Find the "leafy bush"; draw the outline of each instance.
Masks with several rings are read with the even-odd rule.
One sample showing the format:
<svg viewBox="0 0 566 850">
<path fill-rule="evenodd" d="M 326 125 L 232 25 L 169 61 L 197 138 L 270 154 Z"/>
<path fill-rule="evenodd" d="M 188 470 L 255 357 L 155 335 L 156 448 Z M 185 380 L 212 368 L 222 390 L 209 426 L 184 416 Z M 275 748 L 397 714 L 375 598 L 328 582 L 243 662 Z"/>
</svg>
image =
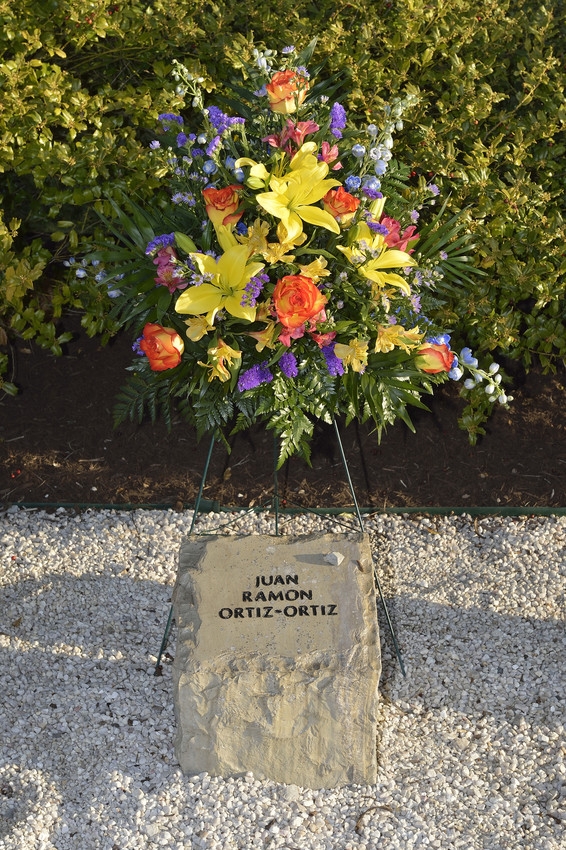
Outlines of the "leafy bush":
<svg viewBox="0 0 566 850">
<path fill-rule="evenodd" d="M 281 0 L 276 7 L 261 0 L 234 3 L 176 0 L 106 2 L 95 0 L 25 0 L 17 5 L 0 0 L 0 81 L 4 94 L 0 117 L 0 169 L 2 173 L 0 235 L 0 321 L 5 333 L 33 337 L 56 353 L 64 340 L 56 322 L 66 307 L 82 307 L 88 333 L 112 334 L 105 290 L 64 274 L 63 261 L 98 242 L 96 210 L 112 217 L 111 201 L 126 193 L 143 201 L 158 188 L 148 151 L 158 113 L 172 109 L 189 114 L 191 105 L 176 93 L 170 74 L 174 58 L 202 74 L 212 90 L 212 80 L 227 80 L 255 46 L 303 45 L 318 36 L 316 59 L 327 62 L 329 72 L 348 68 L 355 93 L 348 106 L 363 119 L 394 97 L 411 91 L 420 99 L 413 118 L 398 137 L 396 153 L 413 167 L 414 181 L 434 179 L 453 212 L 463 211 L 487 276 L 478 280 L 470 297 L 446 287 L 439 323 L 454 325 L 480 356 L 499 351 L 528 368 L 535 359 L 551 370 L 566 357 L 564 185 L 564 5 L 514 0 L 445 0 L 388 2 Z M 480 428 L 482 400 L 471 398 L 467 425 Z"/>
</svg>

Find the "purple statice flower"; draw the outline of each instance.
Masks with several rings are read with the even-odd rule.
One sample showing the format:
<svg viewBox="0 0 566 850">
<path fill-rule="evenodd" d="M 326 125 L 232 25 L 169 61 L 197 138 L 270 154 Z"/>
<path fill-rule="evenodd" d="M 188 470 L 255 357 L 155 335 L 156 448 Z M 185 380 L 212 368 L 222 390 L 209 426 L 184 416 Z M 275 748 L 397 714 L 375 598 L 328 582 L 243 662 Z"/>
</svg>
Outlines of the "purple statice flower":
<svg viewBox="0 0 566 850">
<path fill-rule="evenodd" d="M 410 214 L 411 222 L 412 220 L 415 224 L 421 216 L 417 210 L 412 210 Z"/>
<path fill-rule="evenodd" d="M 184 121 L 181 116 L 171 113 L 163 113 L 158 116 L 158 120 L 162 122 L 166 130 L 169 123 L 176 123 L 180 126 L 184 125 Z"/>
<path fill-rule="evenodd" d="M 176 143 L 179 148 L 184 146 L 186 143 L 188 139 L 187 135 L 183 132 L 179 132 L 181 133 L 178 133 L 176 139 Z"/>
<path fill-rule="evenodd" d="M 329 374 L 334 377 L 339 376 L 344 374 L 344 367 L 342 361 L 334 353 L 335 343 L 333 342 L 321 349 L 325 359 Z"/>
<path fill-rule="evenodd" d="M 241 392 L 255 388 L 264 383 L 268 383 L 273 380 L 273 376 L 269 370 L 267 360 L 262 363 L 254 365 L 240 375 L 238 382 L 238 390 Z"/>
<path fill-rule="evenodd" d="M 221 135 L 232 126 L 245 123 L 245 119 L 241 117 L 232 117 L 227 115 L 219 108 L 215 106 L 208 107 L 208 117 L 217 134 Z"/>
<path fill-rule="evenodd" d="M 374 200 L 382 198 L 383 194 L 379 191 L 371 186 L 371 184 L 367 184 L 369 185 L 364 186 L 362 191 L 365 196 L 370 200 Z"/>
<path fill-rule="evenodd" d="M 279 365 L 284 375 L 288 378 L 292 378 L 298 376 L 298 369 L 296 356 L 290 351 L 286 351 L 281 357 L 279 361 Z"/>
<path fill-rule="evenodd" d="M 193 157 L 202 156 L 204 156 L 204 151 L 200 148 L 193 148 L 191 152 Z"/>
<path fill-rule="evenodd" d="M 244 307 L 255 307 L 257 299 L 259 296 L 266 282 L 268 282 L 269 278 L 267 274 L 261 274 L 250 278 L 249 282 L 245 286 L 243 295 L 240 304 Z"/>
<path fill-rule="evenodd" d="M 330 131 L 336 139 L 341 139 L 343 135 L 341 131 L 346 127 L 346 112 L 343 106 L 339 103 L 334 103 L 330 111 Z"/>
<path fill-rule="evenodd" d="M 145 252 L 147 257 L 160 248 L 165 248 L 173 245 L 175 240 L 174 232 L 169 234 L 164 234 L 156 237 L 148 243 Z"/>
<path fill-rule="evenodd" d="M 389 234 L 389 229 L 384 225 L 380 223 L 373 220 L 370 215 L 366 220 L 367 225 L 371 231 L 379 234 L 385 237 Z"/>
<path fill-rule="evenodd" d="M 131 347 L 133 352 L 137 355 L 140 356 L 144 356 L 145 352 L 140 348 L 140 344 L 143 338 L 143 336 L 139 336 L 134 342 Z"/>
<path fill-rule="evenodd" d="M 206 152 L 207 156 L 212 157 L 216 152 L 219 148 L 221 144 L 221 139 L 220 135 L 215 135 L 207 147 Z"/>
<path fill-rule="evenodd" d="M 429 191 L 433 196 L 437 196 L 440 194 L 440 190 L 436 184 L 429 184 L 427 187 Z"/>
</svg>

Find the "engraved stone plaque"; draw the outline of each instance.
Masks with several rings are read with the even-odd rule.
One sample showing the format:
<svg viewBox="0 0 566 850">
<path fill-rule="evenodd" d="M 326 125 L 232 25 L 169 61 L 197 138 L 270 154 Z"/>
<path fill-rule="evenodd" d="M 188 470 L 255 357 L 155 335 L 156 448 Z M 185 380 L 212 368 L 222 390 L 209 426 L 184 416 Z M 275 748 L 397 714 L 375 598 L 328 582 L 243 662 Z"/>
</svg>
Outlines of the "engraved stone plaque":
<svg viewBox="0 0 566 850">
<path fill-rule="evenodd" d="M 174 672 L 176 723 L 175 752 L 183 770 L 192 775 L 203 771 L 224 777 L 251 771 L 258 777 L 315 788 L 376 781 L 375 723 L 381 665 L 370 545 L 366 535 L 318 535 L 295 537 L 249 536 L 190 537 L 183 543 L 173 601 L 178 633 Z"/>
</svg>

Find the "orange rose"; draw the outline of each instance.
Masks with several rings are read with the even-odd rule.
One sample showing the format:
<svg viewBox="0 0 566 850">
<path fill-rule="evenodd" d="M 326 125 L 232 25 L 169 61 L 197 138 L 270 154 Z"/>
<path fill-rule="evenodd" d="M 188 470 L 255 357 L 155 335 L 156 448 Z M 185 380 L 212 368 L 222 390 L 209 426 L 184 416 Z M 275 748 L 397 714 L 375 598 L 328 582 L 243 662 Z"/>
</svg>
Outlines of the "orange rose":
<svg viewBox="0 0 566 850">
<path fill-rule="evenodd" d="M 324 209 L 332 215 L 340 225 L 345 226 L 352 220 L 357 209 L 361 201 L 353 196 L 340 186 L 339 188 L 330 190 L 323 198 Z"/>
<path fill-rule="evenodd" d="M 203 194 L 206 206 L 206 212 L 214 227 L 236 224 L 243 214 L 237 212 L 240 201 L 238 193 L 242 189 L 238 184 L 234 184 L 221 189 L 217 189 L 212 187 L 203 190 Z"/>
<path fill-rule="evenodd" d="M 278 281 L 273 294 L 273 300 L 278 320 L 286 329 L 293 329 L 298 328 L 319 314 L 327 302 L 327 298 L 316 287 L 311 278 L 301 275 L 289 275 Z"/>
<path fill-rule="evenodd" d="M 288 70 L 277 72 L 274 74 L 270 82 L 266 87 L 270 107 L 272 111 L 282 114 L 289 114 L 295 112 L 298 105 L 302 104 L 305 98 L 309 85 L 307 79 L 295 71 Z"/>
<path fill-rule="evenodd" d="M 450 371 L 455 357 L 446 344 L 424 343 L 416 349 L 417 355 L 415 358 L 415 364 L 417 368 L 426 373 L 433 374 Z"/>
<path fill-rule="evenodd" d="M 143 335 L 139 343 L 139 349 L 145 353 L 149 360 L 151 370 L 156 371 L 164 371 L 177 366 L 180 362 L 184 347 L 183 340 L 173 328 L 165 328 L 158 324 L 147 323 L 143 330 Z"/>
</svg>

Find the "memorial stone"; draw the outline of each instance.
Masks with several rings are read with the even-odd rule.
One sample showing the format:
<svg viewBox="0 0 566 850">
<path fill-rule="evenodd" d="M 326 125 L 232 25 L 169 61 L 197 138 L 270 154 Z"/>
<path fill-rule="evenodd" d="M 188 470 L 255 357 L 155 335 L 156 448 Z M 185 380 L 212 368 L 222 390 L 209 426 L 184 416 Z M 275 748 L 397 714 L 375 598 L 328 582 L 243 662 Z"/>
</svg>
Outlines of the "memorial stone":
<svg viewBox="0 0 566 850">
<path fill-rule="evenodd" d="M 376 779 L 376 720 L 379 678 L 381 670 L 371 551 L 367 535 L 351 535 L 190 537 L 182 544 L 173 602 L 178 632 L 173 674 L 177 728 L 174 751 L 184 772 L 193 775 L 201 772 L 228 777 L 251 771 L 256 777 L 312 788 L 332 787 L 352 783 L 373 783 Z"/>
</svg>

